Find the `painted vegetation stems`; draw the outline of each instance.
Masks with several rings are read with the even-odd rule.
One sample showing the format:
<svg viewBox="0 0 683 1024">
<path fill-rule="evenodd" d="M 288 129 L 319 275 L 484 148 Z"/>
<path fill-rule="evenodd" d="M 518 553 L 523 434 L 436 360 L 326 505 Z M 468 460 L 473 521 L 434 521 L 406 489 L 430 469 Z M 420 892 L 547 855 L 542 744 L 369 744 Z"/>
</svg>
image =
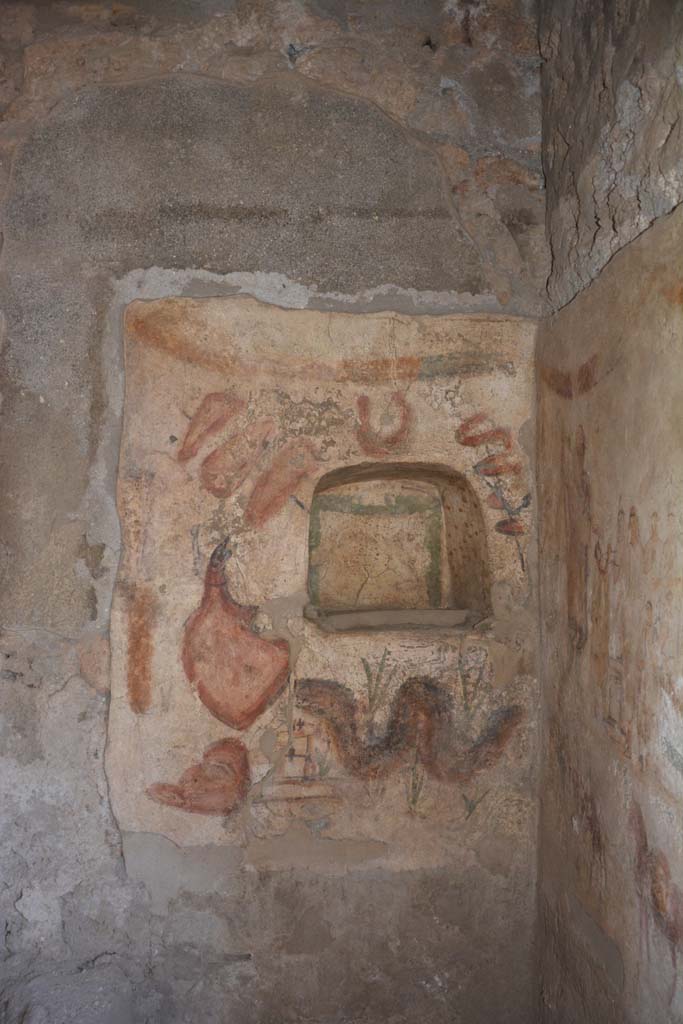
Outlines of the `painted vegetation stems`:
<svg viewBox="0 0 683 1024">
<path fill-rule="evenodd" d="M 462 829 L 478 817 L 504 829 L 505 802 L 513 798 L 529 830 L 533 815 L 527 778 L 534 716 L 533 592 L 526 561 L 531 526 L 530 469 L 522 431 L 531 405 L 531 328 L 522 321 L 462 317 L 417 319 L 285 311 L 244 299 L 168 300 L 130 306 L 126 322 L 126 411 L 118 496 L 125 550 L 113 614 L 114 686 L 108 765 L 118 820 L 126 830 L 157 831 L 180 843 L 244 843 L 250 834 L 277 834 L 290 823 L 317 814 L 332 835 L 366 836 L 384 844 L 397 863 L 431 863 L 446 858 L 452 828 Z M 421 628 L 401 626 L 405 611 L 419 618 Z M 351 612 L 354 628 L 334 626 Z"/>
</svg>

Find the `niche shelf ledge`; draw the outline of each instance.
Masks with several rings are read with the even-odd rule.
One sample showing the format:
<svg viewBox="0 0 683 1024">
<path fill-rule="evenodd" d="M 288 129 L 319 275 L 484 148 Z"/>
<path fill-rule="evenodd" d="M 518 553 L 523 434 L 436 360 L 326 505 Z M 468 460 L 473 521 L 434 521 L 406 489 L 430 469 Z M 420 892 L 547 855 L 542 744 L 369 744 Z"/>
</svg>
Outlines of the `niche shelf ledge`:
<svg viewBox="0 0 683 1024">
<path fill-rule="evenodd" d="M 472 628 L 484 618 L 481 611 L 448 608 L 402 609 L 338 609 L 324 608 L 308 604 L 304 610 L 305 617 L 327 632 L 402 630 L 440 630 L 456 628 Z"/>
</svg>

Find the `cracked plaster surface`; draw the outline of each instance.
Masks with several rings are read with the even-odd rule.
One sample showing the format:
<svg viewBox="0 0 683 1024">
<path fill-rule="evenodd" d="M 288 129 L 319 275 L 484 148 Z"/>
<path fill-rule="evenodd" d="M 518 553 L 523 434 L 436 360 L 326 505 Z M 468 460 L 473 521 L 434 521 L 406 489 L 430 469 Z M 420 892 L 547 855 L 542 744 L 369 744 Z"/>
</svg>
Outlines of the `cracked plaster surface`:
<svg viewBox="0 0 683 1024">
<path fill-rule="evenodd" d="M 683 198 L 683 120 L 683 7 L 667 0 L 645 3 L 640 0 L 597 6 L 589 0 L 550 0 L 541 5 L 541 32 L 544 137 L 543 158 L 547 189 L 547 223 L 552 265 L 548 286 L 552 306 L 562 306 L 590 283 L 612 256 L 659 217 L 671 211 Z"/>
</svg>

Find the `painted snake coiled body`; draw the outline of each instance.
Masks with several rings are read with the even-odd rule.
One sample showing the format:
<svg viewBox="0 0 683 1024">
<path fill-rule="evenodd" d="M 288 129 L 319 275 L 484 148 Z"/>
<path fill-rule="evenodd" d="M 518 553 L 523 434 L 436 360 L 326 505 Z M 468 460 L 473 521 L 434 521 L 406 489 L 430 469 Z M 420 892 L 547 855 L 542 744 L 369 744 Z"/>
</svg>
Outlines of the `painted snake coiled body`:
<svg viewBox="0 0 683 1024">
<path fill-rule="evenodd" d="M 402 684 L 393 701 L 386 731 L 382 737 L 368 741 L 362 740 L 359 709 L 352 691 L 344 685 L 329 680 L 305 679 L 298 681 L 296 691 L 297 707 L 325 720 L 341 763 L 352 774 L 365 778 L 379 777 L 389 773 L 411 753 L 431 776 L 444 781 L 464 783 L 477 773 L 492 766 L 500 757 L 512 732 L 522 719 L 524 710 L 517 705 L 494 710 L 481 733 L 471 745 L 465 747 L 457 737 L 452 697 L 430 678 L 411 678 Z"/>
</svg>

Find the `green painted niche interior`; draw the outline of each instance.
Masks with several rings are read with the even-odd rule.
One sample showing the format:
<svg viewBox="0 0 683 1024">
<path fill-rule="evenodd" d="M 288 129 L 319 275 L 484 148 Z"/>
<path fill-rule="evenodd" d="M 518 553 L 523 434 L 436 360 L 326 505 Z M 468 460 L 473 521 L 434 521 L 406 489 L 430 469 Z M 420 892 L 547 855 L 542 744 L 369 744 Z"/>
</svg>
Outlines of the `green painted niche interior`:
<svg viewBox="0 0 683 1024">
<path fill-rule="evenodd" d="M 311 606 L 326 612 L 343 611 L 464 609 L 486 615 L 490 609 L 490 576 L 484 520 L 478 500 L 466 477 L 444 467 L 418 464 L 364 464 L 328 474 L 319 482 L 312 501 L 310 518 L 308 587 Z"/>
</svg>

